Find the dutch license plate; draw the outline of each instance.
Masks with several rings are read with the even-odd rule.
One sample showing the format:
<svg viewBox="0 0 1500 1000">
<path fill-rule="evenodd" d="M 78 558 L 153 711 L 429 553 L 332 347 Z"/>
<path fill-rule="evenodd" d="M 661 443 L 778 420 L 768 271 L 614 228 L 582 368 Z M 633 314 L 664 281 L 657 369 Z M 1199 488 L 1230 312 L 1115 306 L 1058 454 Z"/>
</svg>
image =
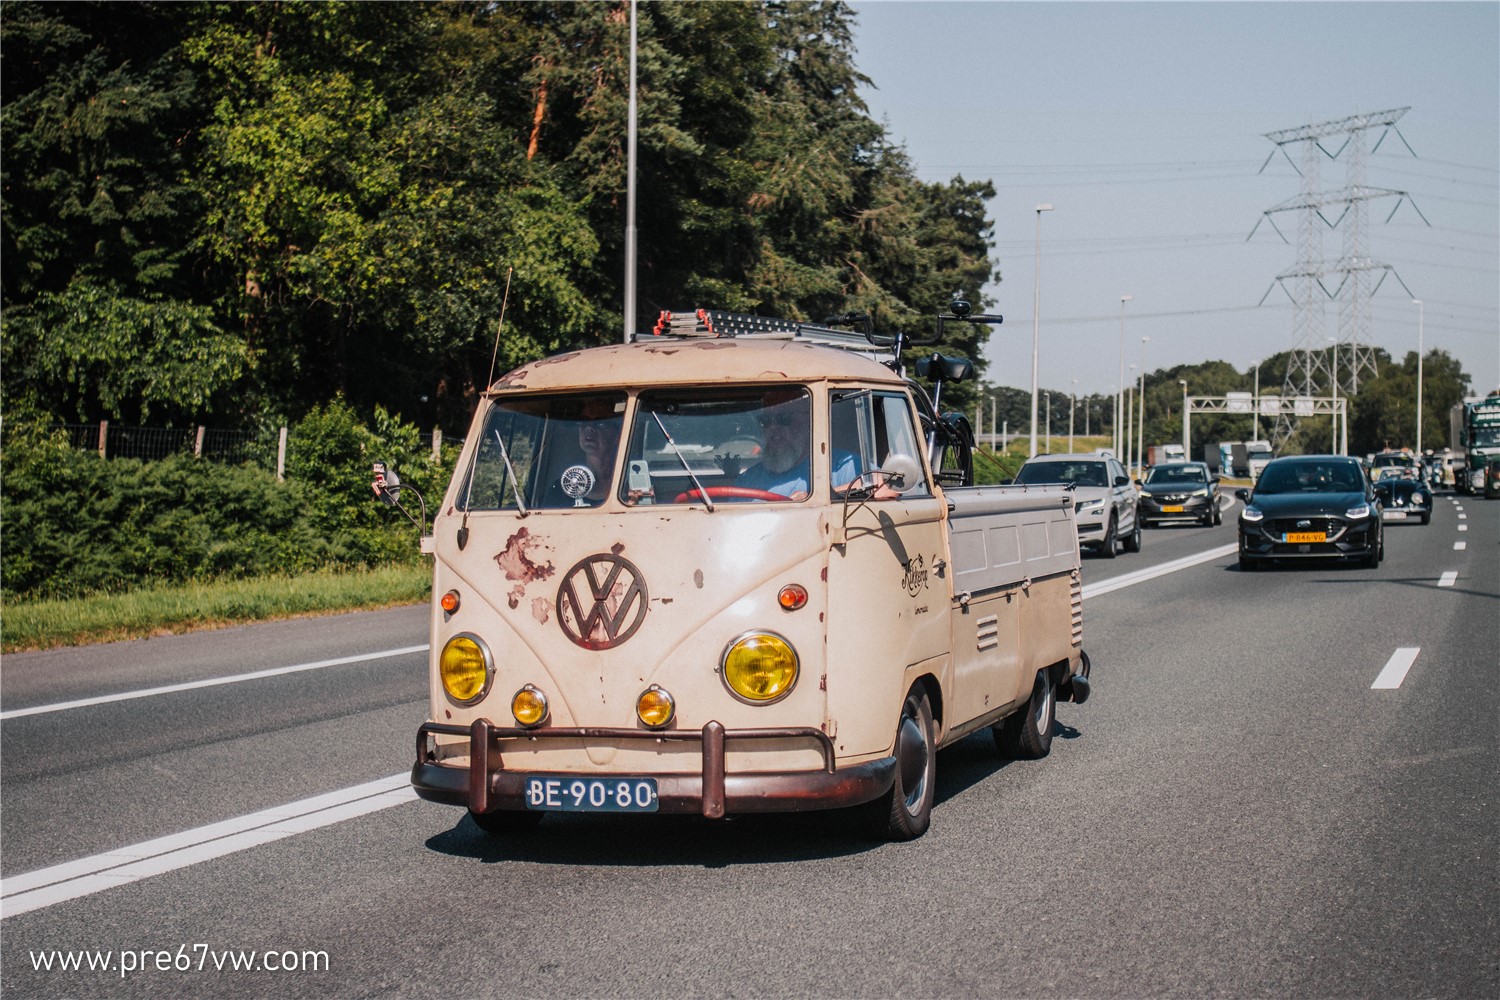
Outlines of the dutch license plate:
<svg viewBox="0 0 1500 1000">
<path fill-rule="evenodd" d="M 1322 543 L 1326 541 L 1326 533 L 1322 532 L 1293 532 L 1285 534 L 1285 543 Z"/>
<path fill-rule="evenodd" d="M 654 812 L 658 810 L 657 780 L 650 778 L 612 778 L 557 776 L 536 776 L 526 778 L 524 789 L 526 807 L 533 810 L 595 812 Z"/>
<path fill-rule="evenodd" d="M 1166 505 L 1161 508 L 1164 513 L 1180 513 L 1184 512 L 1184 505 Z"/>
<path fill-rule="evenodd" d="M 1407 512 L 1403 510 L 1386 510 L 1383 517 L 1388 520 L 1400 520 L 1407 518 Z"/>
</svg>

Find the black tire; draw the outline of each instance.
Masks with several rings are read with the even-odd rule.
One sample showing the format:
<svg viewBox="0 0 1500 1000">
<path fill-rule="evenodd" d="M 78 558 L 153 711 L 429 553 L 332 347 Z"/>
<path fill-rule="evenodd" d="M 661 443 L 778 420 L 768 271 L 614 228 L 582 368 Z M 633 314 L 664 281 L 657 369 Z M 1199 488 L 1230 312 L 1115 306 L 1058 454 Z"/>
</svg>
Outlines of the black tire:
<svg viewBox="0 0 1500 1000">
<path fill-rule="evenodd" d="M 991 728 L 998 749 L 1002 755 L 1018 759 L 1041 759 L 1050 753 L 1055 718 L 1056 692 L 1050 671 L 1042 670 L 1037 673 L 1030 699 L 1024 708 Z"/>
<path fill-rule="evenodd" d="M 1105 535 L 1100 545 L 1100 554 L 1105 558 L 1112 559 L 1116 557 L 1116 540 L 1117 526 L 1113 513 L 1108 521 Z"/>
<path fill-rule="evenodd" d="M 895 778 L 889 791 L 871 803 L 869 816 L 874 833 L 880 840 L 907 841 L 921 836 L 929 828 L 935 793 L 936 762 L 935 727 L 929 699 L 924 690 L 917 686 L 907 695 L 898 725 L 894 749 L 896 760 Z"/>
<path fill-rule="evenodd" d="M 523 811 L 506 810 L 481 814 L 469 812 L 469 818 L 484 832 L 495 837 L 517 836 L 525 834 L 535 829 L 545 815 L 545 812 L 528 810 Z"/>
<path fill-rule="evenodd" d="M 1142 544 L 1142 527 L 1138 515 L 1135 521 L 1134 528 L 1130 535 L 1126 536 L 1123 547 L 1126 552 L 1131 553 L 1140 553 Z"/>
<path fill-rule="evenodd" d="M 1258 561 L 1247 556 L 1242 553 L 1239 556 L 1239 568 L 1241 572 L 1255 572 L 1259 567 Z"/>
<path fill-rule="evenodd" d="M 1423 514 L 1420 520 L 1420 524 L 1425 525 L 1429 525 L 1431 518 L 1431 513 L 1429 512 Z"/>
<path fill-rule="evenodd" d="M 1219 526 L 1222 522 L 1222 509 L 1219 505 L 1216 498 L 1213 503 L 1213 509 L 1212 526 Z"/>
</svg>

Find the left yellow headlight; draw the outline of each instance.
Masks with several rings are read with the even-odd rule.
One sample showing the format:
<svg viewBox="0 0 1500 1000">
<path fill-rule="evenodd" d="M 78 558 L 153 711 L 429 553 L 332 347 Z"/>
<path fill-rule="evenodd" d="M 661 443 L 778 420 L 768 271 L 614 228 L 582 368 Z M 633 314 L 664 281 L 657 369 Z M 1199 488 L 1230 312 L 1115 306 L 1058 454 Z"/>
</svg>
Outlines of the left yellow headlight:
<svg viewBox="0 0 1500 1000">
<path fill-rule="evenodd" d="M 444 646 L 439 659 L 439 672 L 443 687 L 449 698 L 461 705 L 470 705 L 480 700 L 488 691 L 494 674 L 493 662 L 485 645 L 475 635 L 459 634 L 450 639 Z"/>
<path fill-rule="evenodd" d="M 722 676 L 730 691 L 741 699 L 757 704 L 768 704 L 785 697 L 796 683 L 799 667 L 798 657 L 788 641 L 775 633 L 755 632 L 742 636 L 730 644 L 722 657 Z"/>
</svg>

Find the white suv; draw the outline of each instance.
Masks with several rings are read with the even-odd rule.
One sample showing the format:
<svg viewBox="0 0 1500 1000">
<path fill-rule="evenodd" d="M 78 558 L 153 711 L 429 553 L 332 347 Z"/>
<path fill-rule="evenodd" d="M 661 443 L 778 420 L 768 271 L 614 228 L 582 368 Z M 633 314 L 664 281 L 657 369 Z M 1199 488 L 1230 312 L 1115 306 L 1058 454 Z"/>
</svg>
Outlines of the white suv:
<svg viewBox="0 0 1500 1000">
<path fill-rule="evenodd" d="M 1095 546 L 1104 558 L 1115 558 L 1117 540 L 1127 552 L 1139 552 L 1141 547 L 1141 526 L 1138 516 L 1138 493 L 1120 462 L 1112 456 L 1093 454 L 1055 454 L 1037 456 L 1028 460 L 1019 471 L 1013 483 L 1023 485 L 1064 484 L 1074 488 L 1079 544 Z"/>
</svg>

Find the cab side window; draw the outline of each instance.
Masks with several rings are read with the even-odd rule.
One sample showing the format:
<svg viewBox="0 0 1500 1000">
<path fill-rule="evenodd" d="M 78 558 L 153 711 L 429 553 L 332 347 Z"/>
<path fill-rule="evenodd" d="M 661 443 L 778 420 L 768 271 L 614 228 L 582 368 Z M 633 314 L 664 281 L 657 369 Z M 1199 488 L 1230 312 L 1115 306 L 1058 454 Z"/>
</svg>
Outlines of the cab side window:
<svg viewBox="0 0 1500 1000">
<path fill-rule="evenodd" d="M 903 393 L 858 390 L 834 392 L 830 412 L 831 418 L 830 481 L 836 494 L 850 488 L 867 488 L 873 491 L 872 499 L 888 499 L 896 494 L 878 488 L 886 481 L 889 470 L 903 468 L 905 475 L 917 477 L 920 481 L 906 484 L 905 498 L 931 496 L 931 490 L 921 466 L 921 446 L 907 397 Z"/>
</svg>

